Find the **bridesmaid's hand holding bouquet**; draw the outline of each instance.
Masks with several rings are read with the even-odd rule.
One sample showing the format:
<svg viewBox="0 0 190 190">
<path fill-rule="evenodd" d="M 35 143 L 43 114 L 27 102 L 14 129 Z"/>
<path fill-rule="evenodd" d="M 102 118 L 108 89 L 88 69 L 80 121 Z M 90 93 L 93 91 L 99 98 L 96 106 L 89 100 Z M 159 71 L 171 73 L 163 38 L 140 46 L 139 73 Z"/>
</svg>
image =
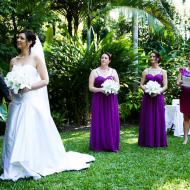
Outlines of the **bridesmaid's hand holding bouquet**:
<svg viewBox="0 0 190 190">
<path fill-rule="evenodd" d="M 145 87 L 145 92 L 149 94 L 150 96 L 154 97 L 158 95 L 159 94 L 161 94 L 162 90 L 162 89 L 159 83 L 155 81 L 148 81 L 146 85 L 144 85 Z"/>
<path fill-rule="evenodd" d="M 109 95 L 110 94 L 118 94 L 119 89 L 119 85 L 118 82 L 115 81 L 110 79 L 106 79 L 108 80 L 105 80 L 103 84 L 101 85 L 104 92 L 104 93 Z"/>
</svg>

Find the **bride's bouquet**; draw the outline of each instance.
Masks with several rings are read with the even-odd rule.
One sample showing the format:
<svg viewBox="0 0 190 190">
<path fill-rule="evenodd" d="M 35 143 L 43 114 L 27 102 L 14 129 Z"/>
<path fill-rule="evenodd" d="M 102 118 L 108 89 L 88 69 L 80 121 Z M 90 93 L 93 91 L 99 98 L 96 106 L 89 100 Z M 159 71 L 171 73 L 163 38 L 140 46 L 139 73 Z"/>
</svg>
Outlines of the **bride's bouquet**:
<svg viewBox="0 0 190 190">
<path fill-rule="evenodd" d="M 162 89 L 159 83 L 155 81 L 148 81 L 146 85 L 145 86 L 145 92 L 149 94 L 149 95 L 154 94 L 160 94 Z"/>
<path fill-rule="evenodd" d="M 12 90 L 14 94 L 18 94 L 19 92 L 19 90 L 24 89 L 26 86 L 29 89 L 31 89 L 31 81 L 27 74 L 25 73 L 23 69 L 17 69 L 19 70 L 14 70 L 10 72 L 6 75 L 5 80 L 6 85 L 11 89 L 9 90 Z"/>
<path fill-rule="evenodd" d="M 115 81 L 110 79 L 105 80 L 104 83 L 100 86 L 102 86 L 104 91 L 105 91 L 106 94 L 117 94 L 119 90 L 119 86 L 118 82 Z"/>
</svg>

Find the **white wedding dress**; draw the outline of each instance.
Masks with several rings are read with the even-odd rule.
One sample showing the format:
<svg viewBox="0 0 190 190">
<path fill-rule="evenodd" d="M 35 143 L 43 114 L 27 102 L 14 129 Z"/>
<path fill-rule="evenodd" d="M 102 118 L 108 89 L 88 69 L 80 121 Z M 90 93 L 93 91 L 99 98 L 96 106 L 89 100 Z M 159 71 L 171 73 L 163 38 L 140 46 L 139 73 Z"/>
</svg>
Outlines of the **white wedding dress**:
<svg viewBox="0 0 190 190">
<path fill-rule="evenodd" d="M 42 89 L 34 90 L 25 93 L 20 96 L 15 94 L 13 101 L 9 107 L 9 115 L 7 123 L 7 126 L 4 138 L 3 151 L 3 173 L 0 178 L 4 180 L 8 179 L 15 181 L 20 178 L 33 177 L 34 179 L 38 179 L 43 176 L 67 170 L 79 170 L 90 167 L 89 162 L 94 161 L 95 157 L 88 155 L 75 152 L 66 152 L 59 134 L 50 113 L 49 106 L 42 96 Z M 36 68 L 29 64 L 22 65 L 24 66 L 14 65 L 12 70 L 22 68 L 31 78 L 34 83 L 40 79 Z"/>
</svg>

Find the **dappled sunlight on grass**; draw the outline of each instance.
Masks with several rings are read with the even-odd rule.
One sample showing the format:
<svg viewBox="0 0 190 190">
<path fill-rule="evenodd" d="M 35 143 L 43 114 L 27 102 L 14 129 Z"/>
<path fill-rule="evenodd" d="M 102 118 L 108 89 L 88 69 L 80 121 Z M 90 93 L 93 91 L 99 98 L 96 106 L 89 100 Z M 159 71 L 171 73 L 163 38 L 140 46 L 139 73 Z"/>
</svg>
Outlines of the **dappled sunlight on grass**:
<svg viewBox="0 0 190 190">
<path fill-rule="evenodd" d="M 75 140 L 81 140 L 89 137 L 89 135 L 87 134 L 83 134 L 77 135 L 71 134 L 71 136 L 66 138 L 63 137 L 64 141 L 65 142 Z"/>
<path fill-rule="evenodd" d="M 63 132 L 61 133 L 61 137 L 65 140 L 69 139 L 73 139 L 74 137 L 74 139 L 79 138 L 88 138 L 89 136 L 89 131 L 76 131 L 78 132 L 74 131 L 68 132 L 67 130 L 67 132 Z"/>
<path fill-rule="evenodd" d="M 122 139 L 122 143 L 131 144 L 137 144 L 138 140 L 138 138 L 130 137 L 129 139 L 129 137 L 125 139 Z"/>
<path fill-rule="evenodd" d="M 165 184 L 161 185 L 159 184 L 154 186 L 155 189 L 160 190 L 190 190 L 190 180 L 177 179 L 173 179 L 171 180 L 166 182 Z"/>
<path fill-rule="evenodd" d="M 137 144 L 138 140 L 137 138 L 131 138 L 127 140 L 126 143 L 131 144 Z"/>
</svg>

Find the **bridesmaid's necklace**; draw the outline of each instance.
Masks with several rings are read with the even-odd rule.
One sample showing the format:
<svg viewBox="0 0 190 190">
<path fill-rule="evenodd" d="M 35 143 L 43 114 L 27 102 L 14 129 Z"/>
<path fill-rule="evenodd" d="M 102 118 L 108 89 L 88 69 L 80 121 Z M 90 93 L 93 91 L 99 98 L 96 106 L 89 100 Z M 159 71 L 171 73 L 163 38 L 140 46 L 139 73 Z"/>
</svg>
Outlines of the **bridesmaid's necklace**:
<svg viewBox="0 0 190 190">
<path fill-rule="evenodd" d="M 155 75 L 160 73 L 161 69 L 158 65 L 157 67 L 150 67 L 150 74 L 151 74 Z"/>
<path fill-rule="evenodd" d="M 150 66 L 151 69 L 159 69 L 160 68 L 159 65 L 153 65 L 155 66 Z"/>
<path fill-rule="evenodd" d="M 154 71 L 160 70 L 160 67 L 159 66 L 153 67 L 151 65 L 150 69 Z"/>
<path fill-rule="evenodd" d="M 104 73 L 108 72 L 109 71 L 109 67 L 103 68 L 104 67 L 99 67 L 99 70 Z"/>
<path fill-rule="evenodd" d="M 109 67 L 104 68 L 100 67 L 99 68 L 100 71 L 104 76 L 108 74 L 109 70 L 110 70 Z"/>
</svg>

